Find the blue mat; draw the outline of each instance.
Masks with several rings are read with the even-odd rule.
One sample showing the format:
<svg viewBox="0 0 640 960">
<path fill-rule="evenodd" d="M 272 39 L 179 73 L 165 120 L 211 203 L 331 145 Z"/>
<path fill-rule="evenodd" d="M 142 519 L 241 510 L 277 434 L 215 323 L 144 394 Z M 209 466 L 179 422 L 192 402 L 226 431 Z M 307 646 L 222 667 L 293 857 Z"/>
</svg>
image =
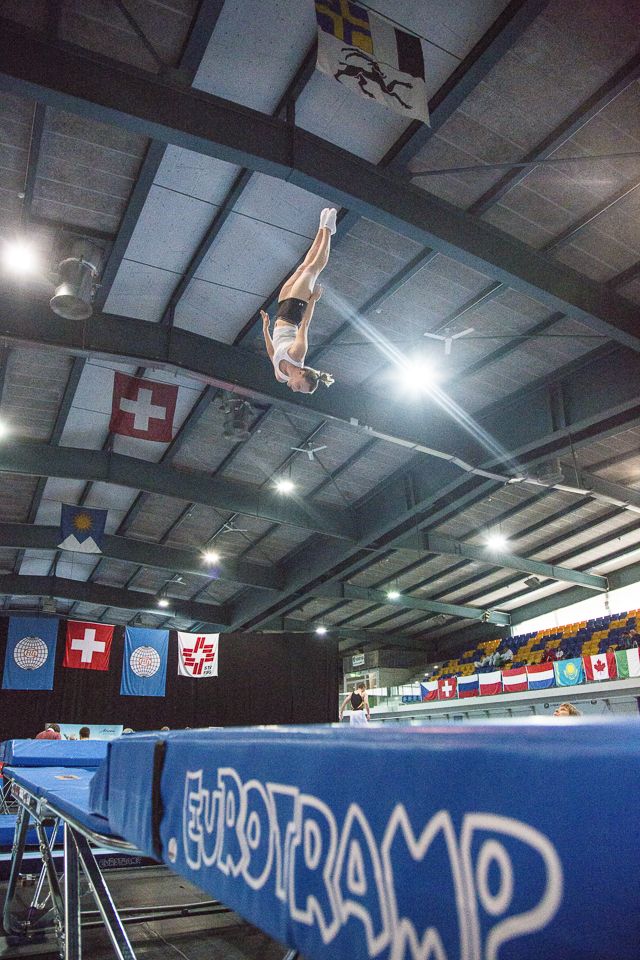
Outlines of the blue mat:
<svg viewBox="0 0 640 960">
<path fill-rule="evenodd" d="M 73 818 L 89 829 L 104 835 L 115 835 L 106 819 L 91 812 L 89 802 L 89 784 L 96 770 L 74 766 L 72 767 L 11 767 L 11 777 L 16 783 L 24 787 L 33 795 L 53 803 L 60 812 Z"/>
<path fill-rule="evenodd" d="M 65 766 L 97 767 L 107 755 L 107 741 L 95 740 L 76 741 L 24 739 L 25 740 L 9 740 L 0 744 L 0 761 L 13 767 L 20 766 L 32 767 Z"/>
<path fill-rule="evenodd" d="M 636 820 L 640 781 L 640 722 L 550 722 L 408 727 L 329 727 L 233 729 L 123 738 L 110 743 L 108 767 L 102 770 L 102 796 L 91 795 L 92 808 L 107 810 L 111 827 L 151 856 L 158 852 L 177 872 L 310 960 L 452 958 L 514 960 L 638 960 L 640 915 L 635 902 L 640 883 L 640 853 L 635 840 L 621 846 L 620 833 L 628 834 Z"/>
<path fill-rule="evenodd" d="M 4 814 L 0 816 L 0 848 L 10 849 L 13 843 L 15 831 L 16 815 L 8 814 Z M 35 826 L 32 826 L 28 829 L 26 841 L 27 845 L 37 845 L 39 842 Z M 51 827 L 45 827 L 46 836 L 50 838 L 52 831 Z M 61 844 L 62 835 L 61 830 L 58 835 L 59 839 L 57 842 Z"/>
</svg>

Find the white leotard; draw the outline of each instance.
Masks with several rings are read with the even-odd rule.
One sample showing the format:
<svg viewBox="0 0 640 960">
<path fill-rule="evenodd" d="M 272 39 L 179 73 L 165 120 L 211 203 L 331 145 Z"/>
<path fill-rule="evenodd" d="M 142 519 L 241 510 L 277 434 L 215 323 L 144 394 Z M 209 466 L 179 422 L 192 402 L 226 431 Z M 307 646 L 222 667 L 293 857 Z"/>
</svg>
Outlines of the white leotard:
<svg viewBox="0 0 640 960">
<path fill-rule="evenodd" d="M 274 325 L 272 339 L 274 352 L 273 353 L 272 362 L 276 378 L 279 382 L 286 383 L 291 378 L 280 369 L 280 362 L 284 360 L 290 363 L 301 370 L 304 366 L 304 362 L 293 360 L 289 354 L 289 349 L 294 343 L 298 328 L 295 325 L 280 321 Z"/>
</svg>

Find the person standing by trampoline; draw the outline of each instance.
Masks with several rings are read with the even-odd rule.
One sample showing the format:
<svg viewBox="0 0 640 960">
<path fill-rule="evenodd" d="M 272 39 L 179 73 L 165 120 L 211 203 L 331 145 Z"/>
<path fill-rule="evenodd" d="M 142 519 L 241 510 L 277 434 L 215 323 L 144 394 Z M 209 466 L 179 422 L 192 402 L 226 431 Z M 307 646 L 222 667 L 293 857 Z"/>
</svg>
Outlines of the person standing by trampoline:
<svg viewBox="0 0 640 960">
<path fill-rule="evenodd" d="M 354 692 L 345 698 L 340 708 L 339 717 L 341 721 L 346 706 L 350 703 L 351 711 L 349 717 L 350 725 L 365 725 L 370 719 L 370 712 L 365 683 L 361 682 L 354 686 Z"/>
<path fill-rule="evenodd" d="M 265 343 L 278 382 L 285 383 L 293 392 L 314 393 L 320 382 L 329 387 L 334 381 L 330 374 L 305 366 L 304 362 L 308 348 L 308 330 L 316 303 L 322 293 L 322 287 L 316 284 L 319 274 L 327 264 L 330 250 L 330 238 L 336 229 L 336 208 L 325 208 L 321 214 L 319 227 L 315 238 L 303 261 L 281 288 L 272 336 L 269 329 L 270 319 L 266 311 L 261 310 Z"/>
</svg>

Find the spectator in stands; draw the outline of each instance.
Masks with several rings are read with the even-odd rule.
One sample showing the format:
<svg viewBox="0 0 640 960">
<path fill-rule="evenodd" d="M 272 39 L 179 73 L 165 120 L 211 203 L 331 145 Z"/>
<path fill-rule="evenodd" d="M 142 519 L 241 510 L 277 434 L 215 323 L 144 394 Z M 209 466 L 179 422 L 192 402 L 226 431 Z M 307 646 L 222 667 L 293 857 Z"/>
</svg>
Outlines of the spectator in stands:
<svg viewBox="0 0 640 960">
<path fill-rule="evenodd" d="M 507 665 L 511 661 L 513 660 L 513 651 L 508 647 L 503 651 L 498 651 L 495 656 L 494 663 L 495 668 L 499 669 Z"/>
<path fill-rule="evenodd" d="M 582 715 L 580 711 L 572 704 L 568 702 L 564 702 L 559 705 L 554 712 L 553 717 L 577 717 Z"/>
<path fill-rule="evenodd" d="M 171 729 L 167 726 L 163 726 L 160 728 L 160 732 L 169 732 L 170 730 Z"/>
<path fill-rule="evenodd" d="M 86 726 L 82 726 L 79 731 L 79 740 L 86 740 L 90 739 L 90 728 Z"/>
<path fill-rule="evenodd" d="M 35 738 L 39 739 L 58 740 L 62 739 L 60 727 L 57 723 L 46 723 L 44 730 L 37 734 Z"/>
<path fill-rule="evenodd" d="M 370 713 L 365 682 L 360 682 L 355 685 L 353 693 L 345 698 L 340 708 L 339 719 L 342 720 L 343 714 L 346 706 L 349 702 L 351 709 L 350 718 L 350 725 L 361 725 L 370 720 Z"/>
<path fill-rule="evenodd" d="M 542 660 L 543 663 L 552 663 L 563 659 L 564 655 L 563 651 L 558 648 L 551 648 L 546 650 Z"/>
<path fill-rule="evenodd" d="M 633 635 L 630 630 L 626 629 L 622 633 L 618 642 L 618 649 L 622 650 L 626 650 L 639 647 L 638 636 L 634 631 Z"/>
<path fill-rule="evenodd" d="M 481 660 L 473 662 L 478 671 L 487 671 L 496 667 L 497 657 L 497 653 L 485 655 Z"/>
</svg>

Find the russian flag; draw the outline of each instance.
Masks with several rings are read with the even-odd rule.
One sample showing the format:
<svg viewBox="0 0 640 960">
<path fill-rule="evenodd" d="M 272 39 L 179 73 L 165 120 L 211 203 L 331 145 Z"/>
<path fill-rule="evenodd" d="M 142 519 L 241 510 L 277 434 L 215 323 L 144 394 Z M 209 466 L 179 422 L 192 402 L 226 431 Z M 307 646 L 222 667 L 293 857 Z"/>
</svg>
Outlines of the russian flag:
<svg viewBox="0 0 640 960">
<path fill-rule="evenodd" d="M 420 683 L 421 697 L 422 701 L 430 701 L 438 699 L 438 680 L 433 681 L 426 681 Z"/>
<path fill-rule="evenodd" d="M 525 667 L 502 670 L 503 688 L 504 692 L 522 692 L 528 690 L 527 672 Z"/>
<path fill-rule="evenodd" d="M 531 665 L 526 667 L 528 679 L 528 685 L 530 690 L 542 689 L 555 686 L 555 676 L 553 667 L 553 663 L 540 663 L 542 664 Z"/>
<path fill-rule="evenodd" d="M 457 684 L 458 696 L 460 698 L 474 697 L 478 696 L 479 690 L 478 675 L 476 674 L 466 676 L 459 676 Z"/>
<path fill-rule="evenodd" d="M 486 673 L 480 674 L 480 695 L 484 696 L 491 695 L 496 695 L 502 693 L 502 672 L 499 670 Z"/>
</svg>

